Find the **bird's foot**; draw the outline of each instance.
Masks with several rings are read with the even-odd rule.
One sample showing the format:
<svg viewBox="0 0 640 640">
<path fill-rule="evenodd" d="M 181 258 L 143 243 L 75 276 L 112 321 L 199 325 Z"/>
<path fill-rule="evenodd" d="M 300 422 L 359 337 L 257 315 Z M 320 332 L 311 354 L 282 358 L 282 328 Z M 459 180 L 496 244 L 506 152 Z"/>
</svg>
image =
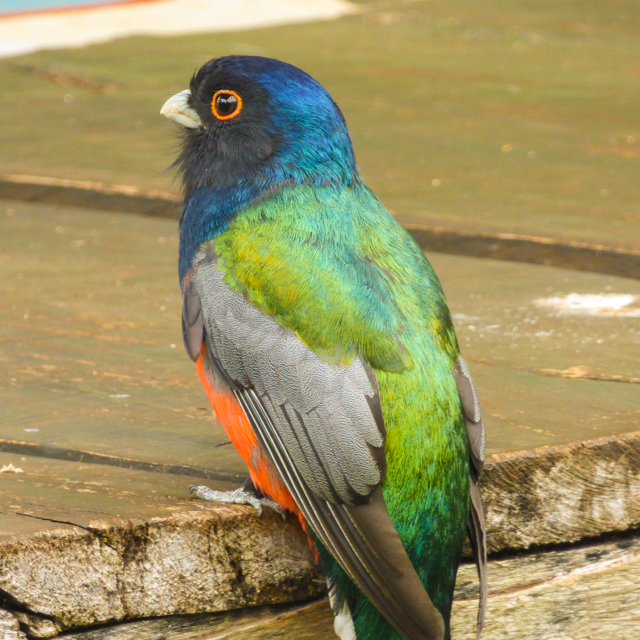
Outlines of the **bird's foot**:
<svg viewBox="0 0 640 640">
<path fill-rule="evenodd" d="M 255 508 L 261 517 L 263 507 L 269 507 L 277 512 L 286 520 L 287 511 L 276 502 L 263 496 L 256 495 L 256 492 L 248 490 L 243 486 L 233 491 L 219 491 L 213 490 L 205 486 L 193 485 L 189 487 L 190 494 L 204 500 L 211 501 L 235 504 L 246 504 Z"/>
</svg>

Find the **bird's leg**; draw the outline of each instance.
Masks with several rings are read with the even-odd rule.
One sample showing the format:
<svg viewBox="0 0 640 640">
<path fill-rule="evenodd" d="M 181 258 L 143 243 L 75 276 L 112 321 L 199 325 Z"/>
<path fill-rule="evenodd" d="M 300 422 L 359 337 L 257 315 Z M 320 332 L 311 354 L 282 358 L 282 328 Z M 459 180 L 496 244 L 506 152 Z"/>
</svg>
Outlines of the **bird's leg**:
<svg viewBox="0 0 640 640">
<path fill-rule="evenodd" d="M 244 482 L 242 486 L 234 491 L 216 491 L 204 486 L 193 485 L 189 487 L 190 494 L 203 500 L 236 504 L 245 504 L 253 506 L 262 516 L 262 507 L 268 507 L 276 511 L 282 515 L 283 519 L 286 519 L 287 511 L 276 502 L 264 496 L 260 490 L 256 488 L 250 478 Z"/>
</svg>

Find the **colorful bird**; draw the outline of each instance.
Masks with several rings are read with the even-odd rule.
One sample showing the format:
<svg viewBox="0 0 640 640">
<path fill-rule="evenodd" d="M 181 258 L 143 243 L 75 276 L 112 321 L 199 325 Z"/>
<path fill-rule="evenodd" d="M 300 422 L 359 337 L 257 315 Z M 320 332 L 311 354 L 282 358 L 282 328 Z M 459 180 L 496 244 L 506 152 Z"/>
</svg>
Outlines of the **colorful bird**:
<svg viewBox="0 0 640 640">
<path fill-rule="evenodd" d="M 302 70 L 277 60 L 250 56 L 231 56 L 211 60 L 193 76 L 189 88 L 166 101 L 161 113 L 183 126 L 182 150 L 177 160 L 185 195 L 180 230 L 179 276 L 183 293 L 183 332 L 185 348 L 193 360 L 217 416 L 248 467 L 252 484 L 229 494 L 193 487 L 200 497 L 273 506 L 295 513 L 305 527 L 327 580 L 337 635 L 343 640 L 449 640 L 450 616 L 456 573 L 468 529 L 481 580 L 480 635 L 486 599 L 486 551 L 483 513 L 476 482 L 484 462 L 484 426 L 473 382 L 459 350 L 448 307 L 438 279 L 423 252 L 365 185 L 356 165 L 351 141 L 342 113 L 322 86 Z"/>
</svg>

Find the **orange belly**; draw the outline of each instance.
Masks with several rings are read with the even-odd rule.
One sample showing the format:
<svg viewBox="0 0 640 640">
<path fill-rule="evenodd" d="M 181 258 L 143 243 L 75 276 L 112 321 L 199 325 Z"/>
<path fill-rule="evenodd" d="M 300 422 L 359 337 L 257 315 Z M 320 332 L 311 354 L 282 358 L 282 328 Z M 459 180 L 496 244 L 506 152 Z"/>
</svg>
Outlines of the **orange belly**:
<svg viewBox="0 0 640 640">
<path fill-rule="evenodd" d="M 262 451 L 254 432 L 241 407 L 234 396 L 230 391 L 216 389 L 207 375 L 203 363 L 203 355 L 200 356 L 196 364 L 197 371 L 204 388 L 214 409 L 215 414 L 225 430 L 232 443 L 247 465 L 253 483 L 260 491 L 283 507 L 297 515 L 304 527 L 305 523 L 291 495 Z"/>
</svg>

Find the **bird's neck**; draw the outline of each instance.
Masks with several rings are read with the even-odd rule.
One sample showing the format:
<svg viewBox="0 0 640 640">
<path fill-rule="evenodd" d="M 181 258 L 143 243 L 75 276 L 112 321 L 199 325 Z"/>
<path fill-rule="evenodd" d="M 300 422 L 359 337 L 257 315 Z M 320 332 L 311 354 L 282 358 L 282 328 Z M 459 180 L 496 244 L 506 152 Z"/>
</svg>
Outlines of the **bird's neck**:
<svg viewBox="0 0 640 640">
<path fill-rule="evenodd" d="M 297 180 L 290 175 L 279 179 L 254 181 L 250 183 L 242 182 L 229 186 L 202 186 L 189 190 L 185 195 L 183 211 L 180 227 L 179 276 L 181 284 L 191 266 L 200 246 L 205 242 L 217 236 L 228 228 L 229 224 L 242 210 L 274 196 L 284 189 L 294 188 L 302 184 L 310 184 L 316 188 L 338 188 L 362 183 L 358 173 L 352 175 L 349 181 L 345 181 L 325 178 Z"/>
<path fill-rule="evenodd" d="M 202 243 L 216 236 L 228 228 L 229 222 L 243 209 L 260 198 L 266 190 L 255 185 L 245 186 L 235 185 L 231 187 L 217 188 L 210 188 L 202 187 L 186 193 L 180 227 L 179 276 L 181 284 L 192 264 L 198 249 Z"/>
</svg>

